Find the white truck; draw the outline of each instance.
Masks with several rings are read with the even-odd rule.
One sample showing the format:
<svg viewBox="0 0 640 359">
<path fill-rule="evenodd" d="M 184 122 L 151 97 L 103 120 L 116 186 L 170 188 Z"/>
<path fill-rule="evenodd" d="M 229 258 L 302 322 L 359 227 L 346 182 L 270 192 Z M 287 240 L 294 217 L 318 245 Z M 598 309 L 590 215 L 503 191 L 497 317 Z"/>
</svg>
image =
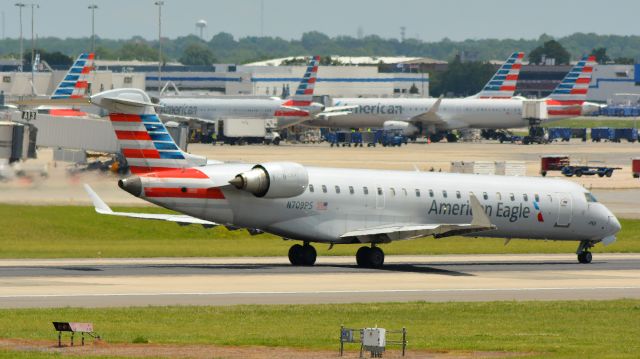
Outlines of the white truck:
<svg viewBox="0 0 640 359">
<path fill-rule="evenodd" d="M 216 128 L 216 134 L 214 142 L 222 142 L 233 145 L 240 145 L 256 143 L 273 144 L 278 145 L 282 139 L 276 129 L 277 124 L 275 119 L 258 119 L 238 118 L 236 119 L 230 119 L 218 120 Z"/>
</svg>

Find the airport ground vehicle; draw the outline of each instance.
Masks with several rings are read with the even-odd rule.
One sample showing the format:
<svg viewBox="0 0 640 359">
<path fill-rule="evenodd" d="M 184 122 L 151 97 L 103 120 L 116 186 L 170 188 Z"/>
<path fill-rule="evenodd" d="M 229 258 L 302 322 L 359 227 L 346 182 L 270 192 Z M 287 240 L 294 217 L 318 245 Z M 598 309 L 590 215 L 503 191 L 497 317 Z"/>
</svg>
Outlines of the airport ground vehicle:
<svg viewBox="0 0 640 359">
<path fill-rule="evenodd" d="M 228 119 L 215 121 L 215 135 L 211 134 L 214 144 L 219 142 L 232 145 L 240 145 L 261 143 L 279 145 L 281 138 L 275 127 L 275 120 L 271 119 L 250 118 L 240 119 Z"/>
<path fill-rule="evenodd" d="M 549 171 L 561 171 L 566 166 L 570 165 L 570 161 L 569 156 L 565 155 L 548 155 L 541 157 L 541 163 L 540 174 L 545 177 Z"/>
<path fill-rule="evenodd" d="M 632 174 L 634 178 L 640 178 L 640 158 L 633 158 L 632 161 Z"/>
<path fill-rule="evenodd" d="M 581 165 L 568 165 L 563 167 L 561 171 L 564 176 L 570 177 L 574 176 L 578 177 L 585 176 L 597 175 L 600 177 L 611 177 L 614 171 L 622 168 L 618 167 L 597 166 Z"/>
<path fill-rule="evenodd" d="M 118 186 L 132 195 L 182 214 L 162 214 L 114 212 L 90 188 L 86 187 L 98 212 L 102 214 L 209 226 L 222 225 L 246 229 L 253 233 L 266 232 L 303 243 L 291 245 L 289 259 L 292 265 L 314 265 L 317 251 L 310 243 L 343 244 L 361 244 L 355 256 L 359 266 L 377 268 L 384 264 L 384 253 L 379 245 L 395 241 L 430 236 L 440 238 L 457 235 L 578 241 L 577 255 L 580 263 L 589 263 L 592 259 L 589 249 L 600 242 L 611 244 L 621 227 L 616 217 L 585 188 L 571 181 L 552 179 L 407 171 L 389 171 L 311 167 L 292 162 L 228 163 L 212 160 L 180 151 L 167 134 L 147 94 L 138 89 L 116 89 L 91 96 L 91 102 L 109 111 L 111 123 L 130 165 L 132 175 L 119 181 Z"/>
<path fill-rule="evenodd" d="M 553 127 L 548 129 L 548 135 L 549 141 L 559 140 L 563 142 L 569 142 L 572 137 L 572 129 L 570 128 L 557 128 Z"/>
</svg>

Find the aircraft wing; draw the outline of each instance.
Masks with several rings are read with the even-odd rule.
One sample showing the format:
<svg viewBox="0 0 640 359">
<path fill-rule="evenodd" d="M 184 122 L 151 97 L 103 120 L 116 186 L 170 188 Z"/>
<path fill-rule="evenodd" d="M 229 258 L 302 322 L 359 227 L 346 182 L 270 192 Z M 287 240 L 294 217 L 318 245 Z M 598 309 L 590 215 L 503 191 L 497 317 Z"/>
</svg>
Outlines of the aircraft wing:
<svg viewBox="0 0 640 359">
<path fill-rule="evenodd" d="M 348 232 L 340 236 L 345 239 L 354 238 L 361 242 L 385 243 L 397 240 L 412 239 L 429 236 L 438 238 L 482 232 L 496 229 L 497 227 L 491 223 L 482 206 L 475 196 L 471 194 L 470 201 L 473 215 L 471 223 L 455 224 L 413 224 L 397 226 L 395 225 L 366 228 Z"/>
<path fill-rule="evenodd" d="M 409 122 L 416 123 L 420 123 L 424 125 L 443 125 L 447 123 L 438 113 L 439 108 L 443 98 L 442 95 L 429 109 L 428 111 L 421 114 L 415 116 L 410 119 L 409 118 Z"/>
<path fill-rule="evenodd" d="M 192 116 L 184 116 L 168 114 L 159 114 L 160 118 L 166 121 L 186 122 L 195 121 L 205 123 L 215 123 L 215 121 Z"/>
<path fill-rule="evenodd" d="M 359 107 L 355 105 L 346 105 L 344 106 L 339 106 L 325 107 L 323 111 L 315 115 L 316 118 L 325 118 L 348 115 L 354 112 L 352 111 Z"/>
<path fill-rule="evenodd" d="M 101 214 L 125 217 L 173 222 L 183 225 L 194 224 L 199 224 L 208 227 L 216 226 L 219 224 L 216 223 L 200 219 L 186 215 L 162 214 L 146 213 L 118 212 L 114 212 L 97 194 L 88 184 L 84 184 L 85 189 L 92 201 L 97 213 Z"/>
</svg>

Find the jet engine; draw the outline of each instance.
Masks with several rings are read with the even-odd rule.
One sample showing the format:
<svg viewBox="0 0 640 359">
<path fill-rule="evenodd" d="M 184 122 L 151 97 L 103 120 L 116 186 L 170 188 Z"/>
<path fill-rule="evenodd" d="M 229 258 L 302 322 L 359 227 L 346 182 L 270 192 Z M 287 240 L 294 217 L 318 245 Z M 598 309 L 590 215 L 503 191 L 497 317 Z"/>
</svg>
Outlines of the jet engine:
<svg viewBox="0 0 640 359">
<path fill-rule="evenodd" d="M 419 129 L 413 125 L 408 122 L 402 121 L 397 121 L 392 120 L 383 122 L 383 130 L 401 130 L 403 135 L 408 136 L 412 136 L 418 133 Z"/>
<path fill-rule="evenodd" d="M 229 183 L 239 189 L 252 193 L 257 197 L 270 198 L 286 198 L 298 196 L 303 193 L 308 185 L 308 173 L 305 167 L 297 163 L 289 162 L 268 162 L 254 166 L 250 171 L 238 174 Z"/>
</svg>

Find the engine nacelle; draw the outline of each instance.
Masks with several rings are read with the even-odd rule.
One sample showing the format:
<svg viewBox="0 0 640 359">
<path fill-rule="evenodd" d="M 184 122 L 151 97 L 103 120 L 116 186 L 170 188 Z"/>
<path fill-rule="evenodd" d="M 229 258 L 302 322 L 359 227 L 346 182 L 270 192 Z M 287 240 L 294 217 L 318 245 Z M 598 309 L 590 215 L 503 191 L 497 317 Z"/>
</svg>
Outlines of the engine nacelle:
<svg viewBox="0 0 640 359">
<path fill-rule="evenodd" d="M 233 179 L 229 183 L 239 189 L 252 193 L 257 197 L 268 198 L 286 198 L 298 196 L 304 192 L 308 185 L 308 173 L 305 167 L 297 163 L 289 162 L 268 162 L 254 166 L 251 170 L 239 174 Z"/>
<path fill-rule="evenodd" d="M 408 122 L 402 121 L 396 121 L 393 120 L 389 121 L 385 121 L 383 124 L 383 130 L 401 130 L 403 135 L 407 136 L 411 136 L 417 134 L 420 130 L 415 126 Z"/>
</svg>

